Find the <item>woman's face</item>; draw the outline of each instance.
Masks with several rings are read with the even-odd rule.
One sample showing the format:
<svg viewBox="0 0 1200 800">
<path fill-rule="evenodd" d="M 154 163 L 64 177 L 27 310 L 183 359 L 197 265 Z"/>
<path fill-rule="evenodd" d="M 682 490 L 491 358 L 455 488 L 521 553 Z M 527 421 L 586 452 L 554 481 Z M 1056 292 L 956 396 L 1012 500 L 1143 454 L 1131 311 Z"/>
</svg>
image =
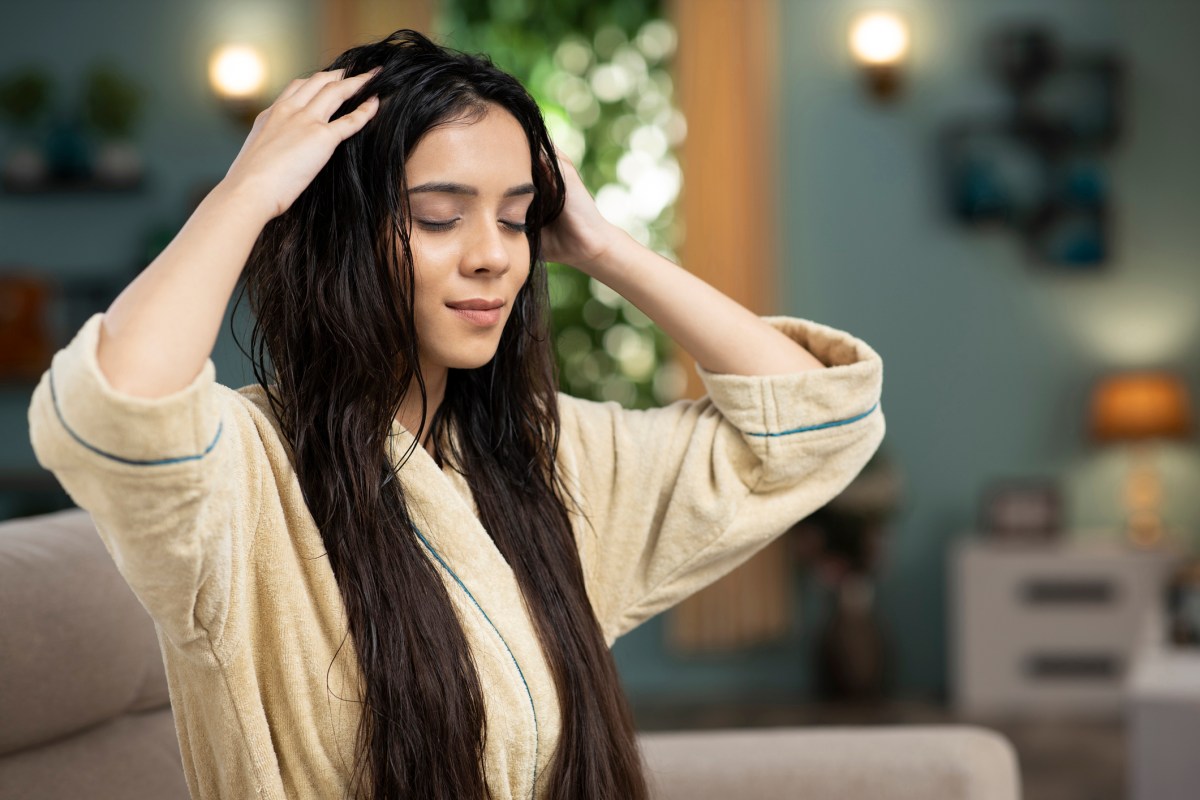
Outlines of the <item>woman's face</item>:
<svg viewBox="0 0 1200 800">
<path fill-rule="evenodd" d="M 532 168 L 528 141 L 523 128 L 507 110 L 490 103 L 486 114 L 469 122 L 460 120 L 434 127 L 417 143 L 406 164 L 412 220 L 410 244 L 414 262 L 416 324 L 423 371 L 442 367 L 468 369 L 483 366 L 494 356 L 517 294 L 529 275 L 530 247 L 524 228 L 527 211 L 533 199 Z"/>
</svg>

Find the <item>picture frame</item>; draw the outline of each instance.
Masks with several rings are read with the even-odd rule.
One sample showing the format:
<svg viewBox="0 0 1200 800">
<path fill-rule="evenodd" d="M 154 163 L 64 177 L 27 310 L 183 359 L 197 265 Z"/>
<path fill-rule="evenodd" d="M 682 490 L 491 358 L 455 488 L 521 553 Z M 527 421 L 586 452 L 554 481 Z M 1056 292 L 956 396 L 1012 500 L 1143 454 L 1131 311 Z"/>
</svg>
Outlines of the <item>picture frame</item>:
<svg viewBox="0 0 1200 800">
<path fill-rule="evenodd" d="M 996 479 L 988 483 L 982 491 L 978 510 L 978 528 L 985 537 L 998 540 L 1030 542 L 1050 542 L 1060 538 L 1063 531 L 1062 519 L 1063 499 L 1058 481 L 1048 478 L 1021 477 Z"/>
<path fill-rule="evenodd" d="M 961 224 L 980 227 L 989 225 L 1023 227 L 1042 204 L 1049 190 L 1047 168 L 1041 155 L 1013 132 L 1012 126 L 1005 120 L 967 122 L 951 125 L 942 132 L 938 148 L 945 194 L 951 216 Z"/>
<path fill-rule="evenodd" d="M 1095 274 L 1114 260 L 1112 184 L 1109 157 L 1124 132 L 1124 64 L 1115 52 L 1104 49 L 1074 50 L 1061 47 L 1054 32 L 1043 24 L 1031 22 L 1002 26 L 987 38 L 989 69 L 1008 95 L 1005 112 L 957 116 L 941 126 L 936 143 L 944 207 L 954 222 L 975 228 L 1006 228 L 1021 237 L 1028 261 L 1038 269 Z"/>
</svg>

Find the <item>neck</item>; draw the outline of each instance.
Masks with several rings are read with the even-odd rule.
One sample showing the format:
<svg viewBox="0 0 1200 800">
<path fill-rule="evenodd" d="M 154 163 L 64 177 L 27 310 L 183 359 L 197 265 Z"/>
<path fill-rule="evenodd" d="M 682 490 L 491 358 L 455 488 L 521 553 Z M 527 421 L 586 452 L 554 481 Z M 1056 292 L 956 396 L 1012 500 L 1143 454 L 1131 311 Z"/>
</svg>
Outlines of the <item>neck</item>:
<svg viewBox="0 0 1200 800">
<path fill-rule="evenodd" d="M 422 368 L 427 395 L 427 406 L 425 418 L 426 428 L 422 435 L 421 445 L 432 454 L 433 446 L 429 428 L 429 424 L 444 398 L 448 372 L 446 367 Z M 406 393 L 398 413 L 395 418 L 403 427 L 415 436 L 421 421 L 421 396 L 418 383 L 414 380 Z"/>
</svg>

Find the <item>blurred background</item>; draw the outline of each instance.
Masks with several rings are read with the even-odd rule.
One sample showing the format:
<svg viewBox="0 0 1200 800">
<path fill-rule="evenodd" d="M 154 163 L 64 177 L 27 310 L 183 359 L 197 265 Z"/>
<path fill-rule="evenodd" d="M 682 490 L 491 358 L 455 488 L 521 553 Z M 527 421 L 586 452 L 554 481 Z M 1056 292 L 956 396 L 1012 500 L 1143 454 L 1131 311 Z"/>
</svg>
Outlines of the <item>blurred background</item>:
<svg viewBox="0 0 1200 800">
<path fill-rule="evenodd" d="M 1200 373 L 1200 94 L 1199 5 L 1183 0 L 322 0 L 209 0 L 190 2 L 46 0 L 5 5 L 0 50 L 0 520 L 71 507 L 71 502 L 33 458 L 25 417 L 32 388 L 56 351 L 161 251 L 235 158 L 255 115 L 294 77 L 313 72 L 349 46 L 412 26 L 455 48 L 486 52 L 525 83 L 541 104 L 553 137 L 577 163 L 605 216 L 759 313 L 796 315 L 846 330 L 883 355 L 888 434 L 878 454 L 846 491 L 727 578 L 622 638 L 613 649 L 641 728 L 980 722 L 1003 732 L 1017 745 L 1027 798 L 1185 797 L 1199 779 L 1183 744 L 1199 733 L 1200 683 L 1200 465 L 1193 428 Z M 569 268 L 551 264 L 555 335 L 564 392 L 644 407 L 698 395 L 692 363 L 643 315 L 606 287 Z M 245 304 L 230 314 L 213 356 L 219 382 L 237 388 L 254 380 L 233 336 L 249 341 Z"/>
</svg>

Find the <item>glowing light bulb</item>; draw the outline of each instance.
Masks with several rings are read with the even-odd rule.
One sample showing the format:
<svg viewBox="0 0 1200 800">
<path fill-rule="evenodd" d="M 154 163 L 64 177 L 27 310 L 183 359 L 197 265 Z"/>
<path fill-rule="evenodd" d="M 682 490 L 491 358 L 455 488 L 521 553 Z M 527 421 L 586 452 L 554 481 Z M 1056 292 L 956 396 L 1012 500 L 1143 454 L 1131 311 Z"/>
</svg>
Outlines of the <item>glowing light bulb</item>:
<svg viewBox="0 0 1200 800">
<path fill-rule="evenodd" d="M 260 94 L 266 82 L 266 67 L 264 59 L 254 48 L 243 45 L 228 45 L 215 52 L 209 63 L 209 82 L 218 95 L 230 99 L 239 99 L 252 98 Z"/>
<path fill-rule="evenodd" d="M 850 29 L 850 46 L 853 53 L 860 62 L 870 65 L 894 65 L 900 62 L 907 54 L 909 43 L 909 32 L 906 24 L 898 15 L 888 12 L 872 12 L 858 17 Z"/>
</svg>

